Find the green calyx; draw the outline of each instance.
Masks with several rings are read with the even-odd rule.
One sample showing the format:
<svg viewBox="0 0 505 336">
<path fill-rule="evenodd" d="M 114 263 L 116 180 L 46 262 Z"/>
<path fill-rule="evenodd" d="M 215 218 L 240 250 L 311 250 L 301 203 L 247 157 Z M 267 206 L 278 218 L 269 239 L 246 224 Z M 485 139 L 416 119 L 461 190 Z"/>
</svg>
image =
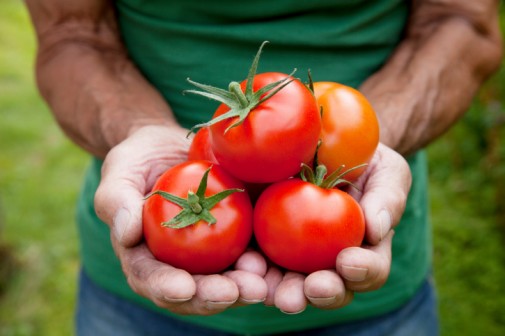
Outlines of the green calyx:
<svg viewBox="0 0 505 336">
<path fill-rule="evenodd" d="M 209 126 L 224 120 L 231 118 L 237 118 L 237 121 L 228 127 L 225 132 L 232 128 L 242 124 L 250 112 L 255 108 L 270 98 L 295 79 L 291 77 L 296 71 L 296 68 L 291 74 L 285 78 L 267 85 L 254 92 L 253 89 L 253 81 L 256 74 L 261 53 L 264 46 L 269 41 L 264 41 L 260 47 L 253 61 L 246 80 L 246 84 L 245 93 L 242 90 L 239 82 L 231 82 L 227 90 L 222 89 L 192 81 L 188 77 L 187 81 L 201 90 L 186 90 L 186 92 L 198 95 L 212 99 L 222 103 L 230 107 L 229 111 L 213 119 L 206 123 L 195 125 L 192 130 L 203 127 Z"/>
<path fill-rule="evenodd" d="M 331 174 L 327 176 L 327 169 L 325 165 L 320 164 L 316 167 L 315 172 L 309 165 L 303 164 L 300 172 L 300 176 L 303 181 L 311 183 L 324 189 L 330 189 L 335 187 L 340 184 L 347 184 L 358 190 L 360 189 L 351 182 L 345 179 L 344 176 L 350 172 L 363 167 L 368 164 L 362 164 L 354 167 L 347 170 L 343 171 L 345 167 L 343 165 L 341 166 Z"/>
<path fill-rule="evenodd" d="M 215 224 L 217 220 L 210 212 L 213 207 L 222 200 L 234 192 L 242 192 L 245 190 L 239 189 L 228 189 L 208 197 L 205 197 L 205 193 L 207 186 L 208 175 L 212 167 L 209 167 L 204 174 L 198 188 L 196 193 L 189 191 L 186 199 L 182 198 L 160 190 L 155 191 L 146 197 L 146 199 L 154 195 L 160 195 L 166 200 L 171 202 L 181 207 L 182 209 L 178 214 L 169 221 L 161 223 L 162 226 L 175 229 L 180 229 L 195 224 L 201 220 L 205 221 L 210 225 Z"/>
</svg>

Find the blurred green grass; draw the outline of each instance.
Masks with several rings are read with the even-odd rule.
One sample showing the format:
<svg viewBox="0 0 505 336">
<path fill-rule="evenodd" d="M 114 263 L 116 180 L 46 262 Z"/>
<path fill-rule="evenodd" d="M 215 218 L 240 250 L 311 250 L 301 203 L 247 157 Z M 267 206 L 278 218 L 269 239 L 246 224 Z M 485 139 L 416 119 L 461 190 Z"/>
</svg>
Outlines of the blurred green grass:
<svg viewBox="0 0 505 336">
<path fill-rule="evenodd" d="M 443 335 L 463 334 L 468 335 L 505 335 L 505 160 L 505 70 L 503 66 L 499 73 L 486 83 L 465 117 L 441 139 L 429 147 L 430 161 L 430 179 L 432 214 L 435 250 L 434 254 L 435 268 L 435 275 L 438 285 Z"/>
<path fill-rule="evenodd" d="M 0 260 L 0 267 L 4 270 L 9 265 L 15 265 L 15 270 L 8 279 L 5 272 L 0 272 L 4 276 L 0 281 L 0 335 L 71 335 L 71 330 L 78 264 L 78 250 L 74 220 L 74 205 L 86 161 L 86 155 L 67 140 L 57 126 L 36 92 L 33 76 L 35 41 L 25 8 L 21 1 L 1 0 L 0 5 L 0 230 L 0 241 L 11 253 L 11 262 Z"/>
<path fill-rule="evenodd" d="M 68 141 L 59 129 L 35 89 L 33 70 L 35 43 L 27 13 L 21 1 L 3 0 L 0 4 L 0 249 L 0 335 L 71 335 L 72 331 L 78 261 L 78 250 L 74 220 L 74 206 L 87 160 L 86 154 Z M 434 227 L 434 272 L 439 291 L 442 335 L 505 335 L 505 163 L 505 106 L 505 72 L 502 68 L 500 73 L 493 77 L 480 92 L 468 114 L 449 132 L 429 148 L 432 219 Z"/>
</svg>

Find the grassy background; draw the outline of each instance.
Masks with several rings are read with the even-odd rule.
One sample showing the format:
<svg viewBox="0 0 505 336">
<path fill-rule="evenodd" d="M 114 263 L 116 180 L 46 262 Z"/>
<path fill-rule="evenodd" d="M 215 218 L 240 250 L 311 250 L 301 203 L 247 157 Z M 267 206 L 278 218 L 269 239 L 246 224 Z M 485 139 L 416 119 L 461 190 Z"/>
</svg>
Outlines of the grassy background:
<svg viewBox="0 0 505 336">
<path fill-rule="evenodd" d="M 0 335 L 72 335 L 72 323 L 78 261 L 78 250 L 74 220 L 74 206 L 87 160 L 86 154 L 69 142 L 55 124 L 48 110 L 37 94 L 32 73 L 35 44 L 27 13 L 21 1 L 1 0 L 0 8 Z M 505 162 L 505 111 L 505 71 L 503 70 L 487 83 L 464 119 L 448 133 L 429 148 L 431 201 L 435 248 L 435 275 L 439 289 L 442 335 L 505 335 L 505 329 Z"/>
<path fill-rule="evenodd" d="M 14 0 L 1 0 L 0 5 L 0 238 L 3 254 L 0 260 L 0 335 L 70 335 L 73 312 L 76 271 L 78 267 L 78 250 L 74 220 L 74 205 L 86 161 L 86 155 L 69 142 L 55 124 L 45 105 L 41 101 L 35 88 L 32 68 L 35 46 L 33 34 L 23 2 Z"/>
</svg>

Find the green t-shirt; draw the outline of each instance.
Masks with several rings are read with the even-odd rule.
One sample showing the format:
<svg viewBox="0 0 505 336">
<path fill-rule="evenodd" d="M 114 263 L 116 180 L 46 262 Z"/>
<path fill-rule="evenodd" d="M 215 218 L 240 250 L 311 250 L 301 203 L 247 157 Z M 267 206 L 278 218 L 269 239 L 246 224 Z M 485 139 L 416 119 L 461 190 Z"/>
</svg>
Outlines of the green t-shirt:
<svg viewBox="0 0 505 336">
<path fill-rule="evenodd" d="M 300 76 L 310 68 L 315 81 L 327 80 L 339 82 L 356 87 L 382 65 L 399 41 L 405 24 L 408 8 L 403 0 L 321 0 L 317 1 L 265 0 L 242 2 L 223 0 L 209 2 L 194 0 L 120 0 L 116 2 L 119 23 L 123 38 L 131 57 L 148 80 L 161 92 L 172 108 L 179 122 L 187 128 L 211 118 L 216 104 L 206 99 L 182 94 L 183 90 L 191 88 L 186 78 L 225 88 L 231 80 L 240 81 L 245 78 L 252 59 L 262 41 L 269 40 L 270 44 L 265 47 L 259 67 L 259 72 L 274 71 L 289 73 L 296 67 Z M 320 310 L 310 307 L 299 315 L 287 315 L 272 307 L 266 307 L 262 304 L 230 309 L 220 314 L 208 317 L 192 316 L 175 316 L 178 318 L 221 330 L 251 334 L 282 332 L 319 327 L 336 323 L 368 318 L 394 310 L 410 299 L 426 277 L 431 263 L 431 243 L 427 204 L 427 178 L 425 153 L 420 152 L 408 159 L 414 178 L 406 210 L 393 241 L 393 262 L 390 276 L 386 284 L 379 290 L 367 293 L 358 293 L 351 304 L 339 310 Z M 109 291 L 151 309 L 168 314 L 147 300 L 137 295 L 129 288 L 110 244 L 108 227 L 97 218 L 93 206 L 93 198 L 100 179 L 101 161 L 93 159 L 85 181 L 78 205 L 78 219 L 83 265 L 88 275 L 99 285 Z"/>
</svg>

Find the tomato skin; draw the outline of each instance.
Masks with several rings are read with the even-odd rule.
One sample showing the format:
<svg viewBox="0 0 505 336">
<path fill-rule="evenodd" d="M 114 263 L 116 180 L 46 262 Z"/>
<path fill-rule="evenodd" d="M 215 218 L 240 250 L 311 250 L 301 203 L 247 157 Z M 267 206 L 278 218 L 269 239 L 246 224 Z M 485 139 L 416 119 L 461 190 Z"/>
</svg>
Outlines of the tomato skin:
<svg viewBox="0 0 505 336">
<path fill-rule="evenodd" d="M 236 122 L 238 118 L 230 118 L 216 123 L 210 126 L 211 143 L 213 152 L 219 164 L 236 177 L 245 182 L 262 183 L 268 183 L 286 179 L 298 173 L 302 163 L 308 163 L 314 156 L 318 141 L 321 128 L 321 121 L 320 114 L 313 95 L 307 87 L 298 80 L 294 80 L 274 95 L 251 111 L 243 123 L 226 131 L 229 126 Z M 255 91 L 273 82 L 286 78 L 285 74 L 272 72 L 259 74 L 254 77 L 253 87 Z M 228 106 L 222 104 L 216 109 L 213 119 L 229 111 Z M 244 92 L 246 85 L 246 81 L 242 81 L 241 87 Z"/>
<path fill-rule="evenodd" d="M 209 131 L 209 127 L 201 127 L 194 136 L 188 152 L 188 160 L 205 160 L 209 161 L 213 163 L 218 163 L 212 151 L 212 147 L 210 144 Z"/>
<path fill-rule="evenodd" d="M 329 269 L 335 269 L 337 255 L 344 248 L 361 245 L 365 232 L 365 225 L 364 216 L 360 206 L 350 195 L 338 189 L 324 189 L 296 178 L 273 184 L 265 190 L 257 201 L 254 212 L 254 233 L 259 246 L 265 254 L 276 264 L 289 270 L 305 273 L 311 273 L 318 270 Z"/>
<path fill-rule="evenodd" d="M 322 118 L 321 143 L 318 152 L 319 163 L 325 165 L 330 173 L 344 165 L 346 170 L 364 163 L 368 163 L 372 157 L 379 143 L 379 123 L 373 108 L 363 94 L 353 88 L 334 82 L 314 82 L 314 92 L 318 105 L 322 107 Z M 345 175 L 345 179 L 353 182 L 364 172 L 365 166 Z"/>
<path fill-rule="evenodd" d="M 181 212 L 181 207 L 170 202 L 157 195 L 153 195 L 146 200 L 143 210 L 143 231 L 146 243 L 149 249 L 157 259 L 175 267 L 184 269 L 193 274 L 210 274 L 219 273 L 234 263 L 245 250 L 252 235 L 252 205 L 246 192 L 235 192 L 216 204 L 209 212 L 217 219 L 216 223 L 211 225 L 201 220 L 195 224 L 181 229 L 166 228 L 160 223 L 168 221 Z M 152 190 L 162 190 L 183 198 L 187 197 L 188 191 L 196 191 L 206 170 L 212 165 L 208 178 L 206 197 L 226 189 L 243 188 L 242 183 L 227 173 L 220 167 L 207 161 L 187 161 L 168 170 L 160 177 L 154 186 Z"/>
<path fill-rule="evenodd" d="M 190 146 L 188 156 L 188 160 L 206 160 L 216 164 L 218 163 L 212 151 L 212 147 L 210 144 L 210 136 L 208 127 L 203 127 L 196 133 Z M 263 183 L 250 183 L 244 182 L 245 187 L 253 204 L 254 204 L 257 199 L 261 193 L 269 184 Z"/>
</svg>

